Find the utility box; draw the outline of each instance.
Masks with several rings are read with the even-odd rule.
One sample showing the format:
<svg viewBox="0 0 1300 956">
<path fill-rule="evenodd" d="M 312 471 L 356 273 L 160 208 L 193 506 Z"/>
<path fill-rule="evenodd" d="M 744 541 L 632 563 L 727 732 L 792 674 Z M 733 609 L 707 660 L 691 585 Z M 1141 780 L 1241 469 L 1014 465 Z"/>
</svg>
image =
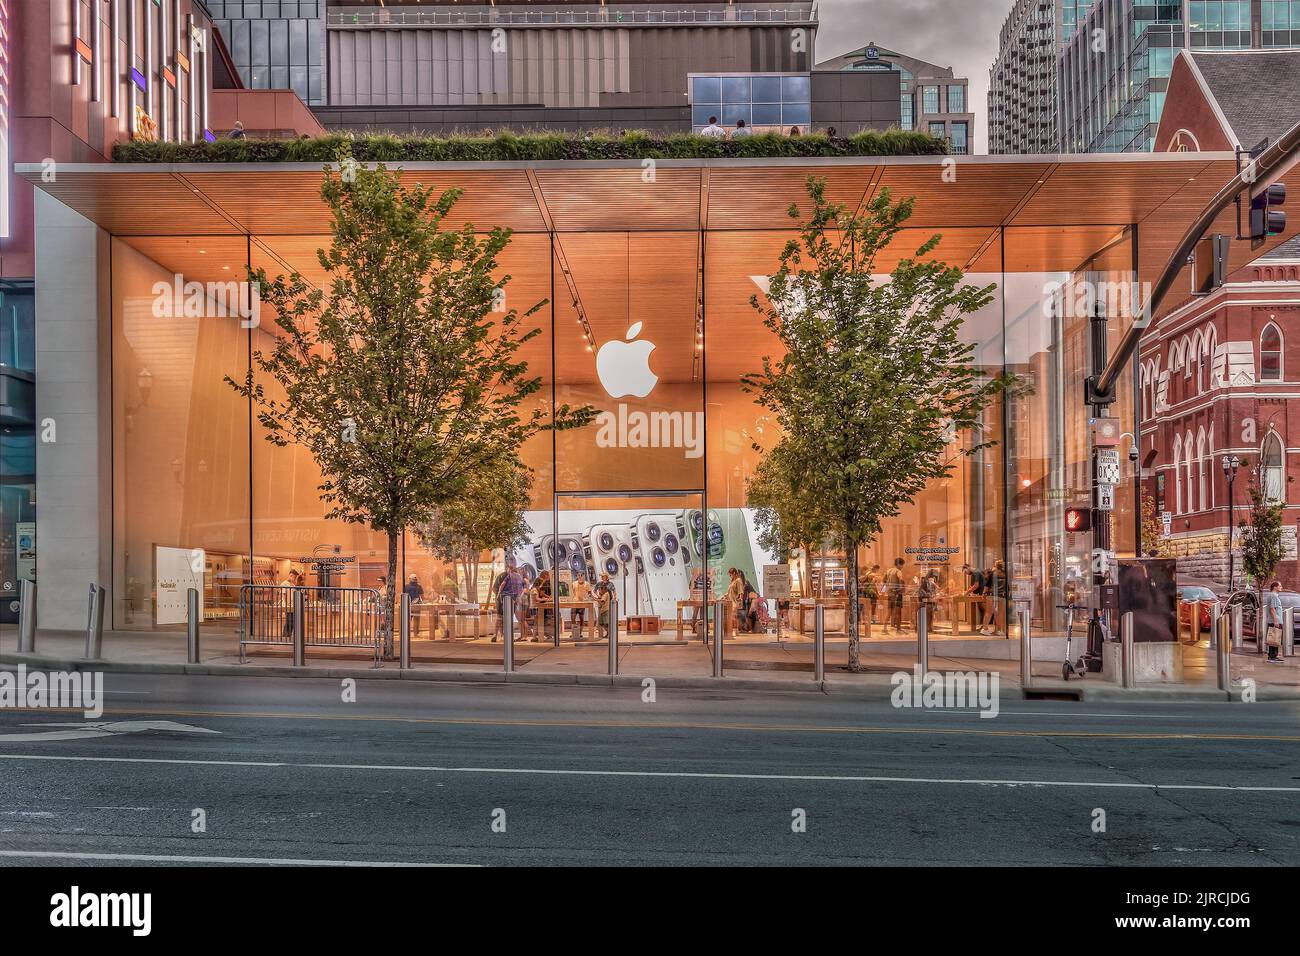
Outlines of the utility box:
<svg viewBox="0 0 1300 956">
<path fill-rule="evenodd" d="M 1177 560 L 1160 558 L 1136 558 L 1119 560 L 1119 579 L 1116 610 L 1120 616 L 1131 611 L 1134 615 L 1134 642 L 1176 642 L 1178 637 L 1176 570 Z"/>
</svg>

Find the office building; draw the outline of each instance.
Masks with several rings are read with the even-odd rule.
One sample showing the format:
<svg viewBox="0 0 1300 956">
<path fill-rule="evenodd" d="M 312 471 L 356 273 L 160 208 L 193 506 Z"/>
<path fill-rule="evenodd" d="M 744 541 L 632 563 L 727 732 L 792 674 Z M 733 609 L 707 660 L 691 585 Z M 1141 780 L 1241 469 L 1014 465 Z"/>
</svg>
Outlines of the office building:
<svg viewBox="0 0 1300 956">
<path fill-rule="evenodd" d="M 899 127 L 905 130 L 921 130 L 947 140 L 954 154 L 965 154 L 970 151 L 975 131 L 975 117 L 971 108 L 968 79 L 955 76 L 951 67 L 942 67 L 870 43 L 849 53 L 817 64 L 815 71 L 873 75 L 883 73 L 898 74 L 900 99 Z"/>
</svg>

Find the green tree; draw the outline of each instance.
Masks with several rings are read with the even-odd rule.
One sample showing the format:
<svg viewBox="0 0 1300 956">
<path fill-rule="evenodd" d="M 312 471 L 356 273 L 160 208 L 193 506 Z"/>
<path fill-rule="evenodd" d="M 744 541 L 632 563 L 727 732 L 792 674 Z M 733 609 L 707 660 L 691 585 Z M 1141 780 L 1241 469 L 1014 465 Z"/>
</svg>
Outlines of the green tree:
<svg viewBox="0 0 1300 956">
<path fill-rule="evenodd" d="M 949 476 L 957 459 L 994 444 L 981 434 L 982 411 L 1010 381 L 1002 376 L 990 376 L 974 364 L 974 346 L 960 337 L 964 318 L 992 302 L 994 288 L 965 284 L 963 272 L 931 257 L 941 237 L 936 235 L 899 260 L 885 279 L 877 278 L 879 255 L 900 233 L 914 206 L 911 198 L 895 202 L 883 188 L 860 213 L 826 200 L 824 180 L 808 179 L 811 208 L 798 236 L 784 247 L 777 272 L 771 278 L 766 307 L 753 296 L 750 302 L 785 349 L 781 358 L 764 357 L 761 372 L 744 377 L 744 387 L 775 417 L 782 436 L 772 452 L 781 455 L 795 493 L 815 503 L 833 535 L 843 541 L 847 557 L 849 668 L 861 670 L 857 576 L 859 547 L 880 533 L 882 520 L 894 515 L 932 480 Z"/>
<path fill-rule="evenodd" d="M 226 380 L 253 403 L 268 440 L 278 446 L 297 444 L 309 450 L 321 473 L 320 495 L 330 519 L 364 524 L 387 536 L 388 587 L 382 601 L 386 652 L 391 655 L 399 538 L 409 528 L 431 521 L 440 508 L 465 497 L 478 470 L 504 461 L 521 468 L 519 448 L 541 429 L 578 427 L 593 420 L 592 409 L 557 406 L 552 413 L 539 397 L 541 381 L 518 356 L 521 346 L 541 332 L 532 322 L 545 300 L 522 311 L 504 307 L 509 275 L 498 277 L 498 257 L 510 242 L 511 231 L 499 227 L 479 234 L 470 223 L 455 231 L 441 228 L 461 191 L 403 186 L 400 174 L 381 163 L 371 169 L 342 157 L 338 173 L 327 166 L 320 194 L 331 214 L 331 242 L 317 257 L 327 280 L 319 288 L 297 273 L 269 280 L 264 270 L 249 271 L 263 303 L 273 307 L 278 334 L 272 349 L 255 351 L 245 381 Z M 284 397 L 267 394 L 254 369 L 275 380 Z"/>
<path fill-rule="evenodd" d="M 1281 504 L 1269 501 L 1257 485 L 1250 488 L 1251 502 L 1249 522 L 1241 521 L 1241 552 L 1243 567 L 1254 583 L 1258 597 L 1262 599 L 1262 591 L 1269 579 L 1273 577 L 1277 565 L 1285 556 L 1282 532 L 1283 528 L 1283 510 Z"/>
<path fill-rule="evenodd" d="M 1144 493 L 1141 499 L 1141 542 L 1140 547 L 1142 556 L 1167 557 L 1169 549 L 1162 520 L 1156 510 L 1156 502 L 1152 495 Z"/>
<path fill-rule="evenodd" d="M 760 461 L 748 483 L 747 502 L 753 510 L 759 545 L 783 562 L 788 561 L 791 550 L 800 549 L 809 552 L 827 536 L 827 518 L 817 510 L 817 500 L 800 492 L 796 484 L 799 476 L 793 472 L 789 444 L 776 447 Z"/>
<path fill-rule="evenodd" d="M 420 528 L 421 542 L 438 558 L 460 564 L 469 595 L 477 595 L 479 566 L 482 552 L 500 548 L 508 553 L 528 540 L 531 532 L 524 515 L 530 494 L 532 475 L 514 462 L 507 460 L 482 467 L 467 479 L 464 491 L 459 497 L 440 507 L 432 520 Z"/>
</svg>

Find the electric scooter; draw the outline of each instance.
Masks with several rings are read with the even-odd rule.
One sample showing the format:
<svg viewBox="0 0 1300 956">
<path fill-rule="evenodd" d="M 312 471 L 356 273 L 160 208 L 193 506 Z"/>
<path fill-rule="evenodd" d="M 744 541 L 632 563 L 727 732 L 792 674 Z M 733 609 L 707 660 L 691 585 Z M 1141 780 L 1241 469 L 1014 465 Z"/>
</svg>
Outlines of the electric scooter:
<svg viewBox="0 0 1300 956">
<path fill-rule="evenodd" d="M 1071 603 L 1064 605 L 1057 605 L 1058 608 L 1066 611 L 1066 641 L 1065 658 L 1062 669 L 1063 680 L 1068 681 L 1075 675 L 1081 679 L 1086 676 L 1087 668 L 1084 655 L 1080 655 L 1077 661 L 1072 659 L 1072 633 L 1075 610 L 1087 610 L 1086 605 Z"/>
</svg>

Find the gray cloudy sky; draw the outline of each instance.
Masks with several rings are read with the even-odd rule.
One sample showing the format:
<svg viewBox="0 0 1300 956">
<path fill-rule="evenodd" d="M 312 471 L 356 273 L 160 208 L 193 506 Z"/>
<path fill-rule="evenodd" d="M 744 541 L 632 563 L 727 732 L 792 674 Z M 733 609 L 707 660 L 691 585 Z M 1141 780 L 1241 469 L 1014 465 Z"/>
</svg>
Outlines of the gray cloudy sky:
<svg viewBox="0 0 1300 956">
<path fill-rule="evenodd" d="M 970 78 L 971 104 L 977 116 L 974 152 L 987 152 L 987 110 L 988 70 L 997 52 L 999 31 L 1014 0 L 818 0 L 820 27 L 817 38 L 816 58 L 823 61 L 871 42 L 936 64 L 952 67 L 957 75 Z"/>
</svg>

